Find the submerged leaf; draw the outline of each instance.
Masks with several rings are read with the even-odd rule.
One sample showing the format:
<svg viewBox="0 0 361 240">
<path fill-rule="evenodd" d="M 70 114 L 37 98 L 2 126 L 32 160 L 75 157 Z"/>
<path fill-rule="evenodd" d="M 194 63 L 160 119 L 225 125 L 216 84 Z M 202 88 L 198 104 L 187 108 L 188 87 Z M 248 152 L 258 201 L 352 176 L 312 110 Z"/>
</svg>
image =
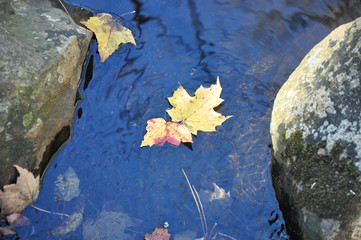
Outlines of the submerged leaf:
<svg viewBox="0 0 361 240">
<path fill-rule="evenodd" d="M 161 118 L 156 118 L 148 120 L 146 128 L 147 132 L 141 144 L 141 147 L 146 146 L 159 145 L 161 146 L 167 141 L 174 145 L 179 146 L 181 142 L 192 142 L 192 138 L 191 134 L 186 126 L 182 124 L 173 122 L 167 122 Z"/>
<path fill-rule="evenodd" d="M 131 240 L 135 239 L 133 234 L 127 232 L 126 229 L 135 225 L 134 221 L 126 214 L 119 211 L 110 211 L 103 209 L 93 220 L 87 219 L 83 224 L 83 238 L 88 240 L 111 239 Z"/>
<path fill-rule="evenodd" d="M 98 48 L 101 60 L 103 62 L 117 49 L 120 44 L 125 43 L 131 43 L 136 46 L 136 43 L 131 30 L 123 26 L 123 24 L 115 19 L 109 14 L 105 13 L 98 13 L 95 17 L 91 17 L 85 22 L 80 22 L 88 28 L 95 33 L 97 40 L 98 44 Z"/>
<path fill-rule="evenodd" d="M 56 191 L 60 198 L 61 199 L 65 201 L 70 201 L 74 198 L 78 196 L 80 193 L 79 185 L 80 181 L 75 172 L 70 166 L 67 171 L 63 174 L 60 174 L 55 182 L 55 184 L 57 187 Z"/>
<path fill-rule="evenodd" d="M 186 125 L 189 129 L 192 134 L 197 135 L 197 131 L 216 131 L 214 127 L 221 125 L 224 121 L 233 116 L 224 116 L 213 110 L 224 100 L 220 98 L 220 96 L 222 89 L 219 82 L 219 78 L 217 76 L 217 84 L 212 85 L 208 88 L 201 87 L 197 89 L 194 97 L 189 96 L 185 89 L 181 86 L 174 92 L 173 96 L 168 99 L 173 108 L 167 111 L 170 116 L 174 122 L 180 122 Z"/>
<path fill-rule="evenodd" d="M 67 218 L 66 218 L 64 223 L 62 223 L 62 225 L 56 228 L 53 233 L 55 235 L 63 235 L 76 230 L 79 227 L 83 220 L 83 209 L 84 211 L 83 207 L 79 212 L 76 212 L 69 216 L 71 217 Z"/>
<path fill-rule="evenodd" d="M 209 201 L 225 199 L 229 199 L 231 198 L 230 193 L 230 191 L 226 192 L 223 188 L 221 188 L 215 183 L 213 183 L 214 188 L 214 192 L 205 191 L 209 194 Z"/>
<path fill-rule="evenodd" d="M 34 201 L 35 201 L 39 193 L 40 180 L 38 175 L 36 179 L 33 174 L 27 170 L 17 165 L 14 165 L 20 175 L 17 179 L 16 184 L 4 185 L 4 191 L 0 191 L 0 203 L 1 211 L 0 218 L 14 213 L 18 213 L 22 211 L 26 207 Z"/>
</svg>

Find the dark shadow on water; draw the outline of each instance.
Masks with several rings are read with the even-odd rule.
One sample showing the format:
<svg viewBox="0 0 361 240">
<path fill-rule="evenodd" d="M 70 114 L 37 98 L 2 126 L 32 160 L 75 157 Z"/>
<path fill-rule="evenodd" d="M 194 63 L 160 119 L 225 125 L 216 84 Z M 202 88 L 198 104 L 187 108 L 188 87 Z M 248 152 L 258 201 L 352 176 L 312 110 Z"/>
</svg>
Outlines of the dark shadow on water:
<svg viewBox="0 0 361 240">
<path fill-rule="evenodd" d="M 34 174 L 36 177 L 39 173 L 43 173 L 50 163 L 50 162 L 52 158 L 66 143 L 70 138 L 71 131 L 70 126 L 64 126 L 56 135 L 53 140 L 47 147 L 45 153 L 43 154 L 43 158 L 41 164 L 39 164 L 39 167 Z"/>
</svg>

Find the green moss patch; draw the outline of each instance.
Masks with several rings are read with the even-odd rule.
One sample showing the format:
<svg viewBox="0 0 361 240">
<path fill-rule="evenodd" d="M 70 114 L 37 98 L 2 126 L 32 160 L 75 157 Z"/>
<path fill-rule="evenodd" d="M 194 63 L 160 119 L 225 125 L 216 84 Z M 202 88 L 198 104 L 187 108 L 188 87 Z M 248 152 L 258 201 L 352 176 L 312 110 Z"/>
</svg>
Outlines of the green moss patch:
<svg viewBox="0 0 361 240">
<path fill-rule="evenodd" d="M 327 155 L 318 155 L 319 149 L 323 149 L 327 141 L 323 141 L 318 144 L 305 144 L 302 137 L 302 132 L 298 131 L 293 133 L 289 139 L 282 137 L 282 141 L 285 146 L 285 150 L 282 154 L 282 162 L 289 164 L 285 173 L 291 175 L 294 181 L 293 192 L 294 205 L 299 209 L 305 208 L 322 218 L 330 218 L 342 221 L 344 223 L 349 221 L 350 216 L 355 215 L 358 211 L 361 200 L 361 184 L 359 180 L 360 174 L 355 165 L 355 160 L 350 157 L 341 156 L 346 146 L 344 143 L 336 143 L 331 152 Z"/>
</svg>

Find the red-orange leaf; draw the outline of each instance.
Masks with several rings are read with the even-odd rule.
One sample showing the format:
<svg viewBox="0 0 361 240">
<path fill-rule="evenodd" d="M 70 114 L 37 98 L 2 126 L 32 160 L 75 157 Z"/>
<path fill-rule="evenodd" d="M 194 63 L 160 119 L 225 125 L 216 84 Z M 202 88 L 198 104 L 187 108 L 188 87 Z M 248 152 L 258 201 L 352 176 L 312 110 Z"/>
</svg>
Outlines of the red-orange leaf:
<svg viewBox="0 0 361 240">
<path fill-rule="evenodd" d="M 171 235 L 169 234 L 167 229 L 165 228 L 160 227 L 155 229 L 152 234 L 148 234 L 148 232 L 145 237 L 145 240 L 169 240 Z"/>
<path fill-rule="evenodd" d="M 148 120 L 146 128 L 147 132 L 141 144 L 141 147 L 147 146 L 158 145 L 162 146 L 167 141 L 174 145 L 179 146 L 181 142 L 192 142 L 192 136 L 190 132 L 187 127 L 183 124 L 172 122 L 167 122 L 161 118 L 154 118 L 149 120 Z"/>
</svg>

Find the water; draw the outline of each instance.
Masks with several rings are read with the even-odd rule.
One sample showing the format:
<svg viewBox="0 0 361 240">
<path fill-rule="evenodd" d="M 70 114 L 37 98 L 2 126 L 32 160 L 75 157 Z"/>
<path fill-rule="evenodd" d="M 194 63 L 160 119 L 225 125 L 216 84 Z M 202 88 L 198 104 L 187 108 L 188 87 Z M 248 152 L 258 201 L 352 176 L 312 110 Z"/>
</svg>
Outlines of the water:
<svg viewBox="0 0 361 240">
<path fill-rule="evenodd" d="M 278 90 L 308 51 L 335 27 L 360 15 L 360 3 L 350 1 L 266 0 L 228 0 L 121 1 L 73 0 L 71 3 L 89 8 L 96 12 L 109 12 L 116 16 L 136 9 L 136 14 L 124 16 L 123 23 L 134 31 L 138 46 L 124 45 L 103 63 L 100 64 L 96 41 L 92 41 L 81 87 L 82 100 L 76 109 L 74 126 L 70 142 L 61 150 L 47 170 L 39 197 L 34 205 L 48 210 L 73 215 L 70 219 L 28 208 L 23 213 L 31 220 L 31 225 L 17 229 L 18 236 L 25 239 L 142 239 L 145 233 L 151 233 L 154 228 L 168 222 L 172 239 L 195 239 L 204 236 L 197 208 L 182 172 L 183 168 L 200 195 L 208 224 L 208 232 L 217 223 L 213 233 L 222 233 L 237 239 L 288 239 L 283 218 L 274 194 L 270 173 L 271 154 L 269 128 L 272 104 Z M 217 132 L 199 133 L 191 147 L 184 145 L 140 148 L 147 120 L 156 117 L 169 118 L 165 111 L 171 107 L 166 99 L 181 85 L 193 94 L 200 85 L 208 87 L 215 82 L 218 75 L 223 88 L 222 97 L 224 101 L 219 110 L 223 115 L 234 115 L 217 128 Z M 214 188 L 213 182 L 230 194 L 230 198 L 210 201 L 209 197 Z M 71 179 L 73 185 L 64 185 L 67 176 Z"/>
</svg>

